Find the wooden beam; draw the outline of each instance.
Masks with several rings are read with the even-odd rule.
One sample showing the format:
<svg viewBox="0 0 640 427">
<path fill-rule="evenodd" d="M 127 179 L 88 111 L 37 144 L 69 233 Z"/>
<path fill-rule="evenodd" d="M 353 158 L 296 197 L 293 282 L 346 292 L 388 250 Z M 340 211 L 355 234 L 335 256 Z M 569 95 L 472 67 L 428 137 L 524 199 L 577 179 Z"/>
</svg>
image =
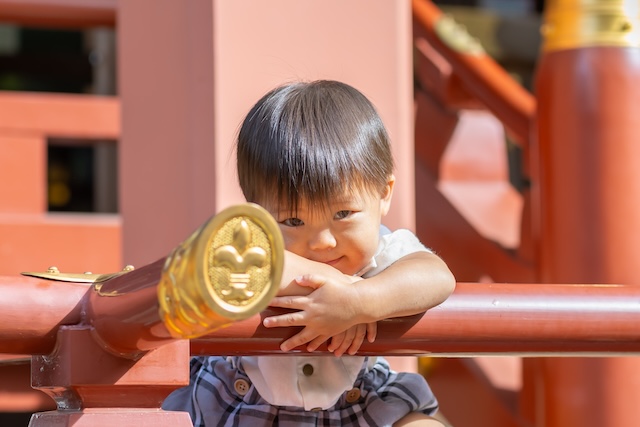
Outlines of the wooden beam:
<svg viewBox="0 0 640 427">
<path fill-rule="evenodd" d="M 116 27 L 116 14 L 117 0 L 0 0 L 0 21 L 17 25 L 36 27 L 63 28 Z"/>
<path fill-rule="evenodd" d="M 631 285 L 565 284 L 515 284 L 459 283 L 454 293 L 446 302 L 422 315 L 379 321 L 377 341 L 363 345 L 360 354 L 458 356 L 471 356 L 483 354 L 499 354 L 547 356 L 603 356 L 640 354 L 640 333 L 636 326 L 640 320 L 640 287 Z M 23 277 L 0 277 L 0 353 L 46 353 L 52 350 L 55 340 L 55 331 L 61 325 L 73 325 L 80 322 L 80 306 L 89 287 L 75 283 L 59 282 Z M 263 318 L 283 311 L 268 309 L 246 320 L 238 322 L 201 338 L 191 340 L 191 354 L 277 354 L 282 341 L 296 332 L 296 328 L 265 329 L 260 323 Z M 318 353 L 327 352 L 324 346 Z"/>
<path fill-rule="evenodd" d="M 378 336 L 374 343 L 363 343 L 360 354 L 397 355 L 469 356 L 484 354 L 499 354 L 547 356 L 564 356 L 568 355 L 591 356 L 631 355 L 640 353 L 640 333 L 636 326 L 640 320 L 640 287 L 631 285 L 458 283 L 455 293 L 446 301 L 423 315 L 385 320 L 378 323 Z M 260 324 L 263 317 L 279 313 L 275 310 L 264 312 L 247 320 L 239 322 L 205 337 L 191 341 L 192 354 L 251 354 L 280 353 L 278 346 L 285 339 L 291 336 L 296 330 L 287 328 L 267 329 Z M 319 353 L 327 352 L 323 346 Z"/>
</svg>

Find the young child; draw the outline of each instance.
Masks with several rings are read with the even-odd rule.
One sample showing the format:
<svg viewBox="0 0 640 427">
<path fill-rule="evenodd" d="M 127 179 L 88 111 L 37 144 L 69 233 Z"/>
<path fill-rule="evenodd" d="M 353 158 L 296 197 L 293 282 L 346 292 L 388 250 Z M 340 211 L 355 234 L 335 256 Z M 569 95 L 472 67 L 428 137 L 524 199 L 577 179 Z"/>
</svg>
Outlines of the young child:
<svg viewBox="0 0 640 427">
<path fill-rule="evenodd" d="M 443 302 L 454 290 L 455 280 L 444 262 L 421 244 L 409 230 L 390 231 L 380 224 L 390 205 L 395 181 L 388 135 L 373 105 L 354 87 L 335 81 L 296 82 L 276 88 L 259 100 L 246 116 L 238 135 L 237 148 L 238 177 L 246 199 L 265 207 L 279 224 L 285 243 L 285 267 L 280 292 L 270 305 L 293 310 L 287 313 L 263 319 L 265 327 L 301 326 L 302 330 L 281 344 L 284 352 L 300 347 L 312 352 L 326 342 L 336 357 L 314 356 L 197 357 L 192 360 L 190 385 L 171 394 L 163 404 L 164 409 L 188 411 L 195 426 L 289 426 L 312 425 L 338 426 L 443 425 L 431 417 L 438 409 L 437 401 L 423 377 L 417 374 L 393 372 L 383 358 L 354 356 L 365 339 L 374 341 L 377 320 L 421 313 Z"/>
</svg>

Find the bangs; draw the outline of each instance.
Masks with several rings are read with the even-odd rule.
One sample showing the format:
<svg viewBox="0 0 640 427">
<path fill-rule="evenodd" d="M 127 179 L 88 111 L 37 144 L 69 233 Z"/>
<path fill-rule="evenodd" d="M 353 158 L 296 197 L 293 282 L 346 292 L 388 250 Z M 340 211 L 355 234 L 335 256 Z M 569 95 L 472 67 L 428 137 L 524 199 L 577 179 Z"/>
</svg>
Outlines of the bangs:
<svg viewBox="0 0 640 427">
<path fill-rule="evenodd" d="M 386 131 L 374 108 L 364 96 L 349 86 L 335 82 L 317 82 L 310 84 L 299 83 L 281 88 L 265 96 L 248 115 L 238 137 L 238 170 L 242 188 L 248 201 L 259 203 L 269 200 L 277 202 L 281 208 L 295 212 L 302 201 L 312 206 L 325 207 L 334 200 L 346 194 L 367 191 L 376 192 L 384 189 L 393 170 L 393 165 Z"/>
</svg>

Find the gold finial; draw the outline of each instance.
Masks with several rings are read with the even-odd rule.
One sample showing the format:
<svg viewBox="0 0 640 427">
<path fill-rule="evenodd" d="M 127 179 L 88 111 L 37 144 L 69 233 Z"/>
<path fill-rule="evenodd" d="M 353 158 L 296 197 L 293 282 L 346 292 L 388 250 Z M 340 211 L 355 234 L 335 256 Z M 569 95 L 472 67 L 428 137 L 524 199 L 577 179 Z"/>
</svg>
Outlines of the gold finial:
<svg viewBox="0 0 640 427">
<path fill-rule="evenodd" d="M 640 47 L 640 2 L 636 0 L 552 0 L 545 4 L 544 21 L 541 30 L 543 41 L 542 50 L 549 51 L 594 46 Z"/>
<path fill-rule="evenodd" d="M 244 204 L 226 209 L 213 217 L 184 242 L 175 249 L 166 260 L 161 280 L 158 286 L 158 298 L 161 317 L 173 337 L 180 338 L 193 338 L 204 335 L 233 322 L 247 318 L 264 309 L 277 292 L 283 268 L 284 244 L 277 223 L 266 210 L 255 204 Z"/>
</svg>

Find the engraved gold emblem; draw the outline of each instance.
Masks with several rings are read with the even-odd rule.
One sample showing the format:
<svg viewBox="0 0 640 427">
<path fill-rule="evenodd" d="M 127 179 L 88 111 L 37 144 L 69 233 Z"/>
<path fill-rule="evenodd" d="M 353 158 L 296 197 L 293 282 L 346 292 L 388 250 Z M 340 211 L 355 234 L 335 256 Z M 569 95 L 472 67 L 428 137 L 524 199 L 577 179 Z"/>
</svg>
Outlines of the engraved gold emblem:
<svg viewBox="0 0 640 427">
<path fill-rule="evenodd" d="M 243 219 L 235 225 L 234 234 L 234 240 L 231 245 L 225 245 L 214 250 L 213 253 L 213 265 L 219 268 L 229 268 L 229 281 L 228 286 L 220 291 L 223 296 L 230 302 L 236 302 L 241 303 L 247 300 L 253 296 L 255 292 L 248 289 L 250 283 L 251 275 L 247 272 L 250 267 L 254 267 L 261 268 L 267 262 L 267 251 L 259 246 L 250 247 L 252 233 L 246 221 Z"/>
<path fill-rule="evenodd" d="M 158 286 L 158 294 L 161 317 L 171 334 L 177 338 L 195 338 L 214 331 L 233 322 L 247 318 L 263 310 L 278 291 L 282 272 L 284 244 L 277 224 L 270 214 L 258 205 L 246 204 L 228 208 L 213 217 L 184 242 L 176 248 L 166 260 L 162 278 Z"/>
</svg>

